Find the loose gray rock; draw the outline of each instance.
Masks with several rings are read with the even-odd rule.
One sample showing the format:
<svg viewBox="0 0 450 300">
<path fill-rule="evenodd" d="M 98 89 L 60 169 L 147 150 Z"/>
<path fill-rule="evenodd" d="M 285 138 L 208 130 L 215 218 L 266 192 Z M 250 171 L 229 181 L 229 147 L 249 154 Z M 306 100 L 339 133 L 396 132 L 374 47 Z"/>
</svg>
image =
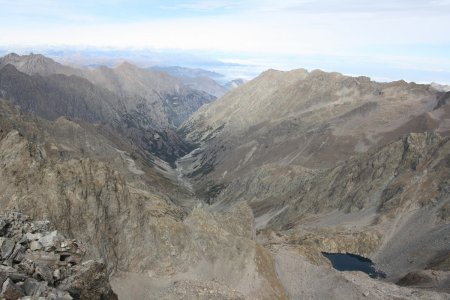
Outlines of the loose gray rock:
<svg viewBox="0 0 450 300">
<path fill-rule="evenodd" d="M 29 217 L 13 211 L 4 217 L 0 216 L 0 224 L 4 229 L 0 238 L 0 251 L 2 256 L 0 260 L 0 287 L 2 287 L 0 300 L 21 299 L 72 300 L 71 292 L 78 299 L 97 299 L 101 300 L 118 299 L 111 288 L 105 264 L 90 261 L 80 266 L 86 250 L 78 241 L 66 239 L 56 231 L 50 232 L 43 229 L 48 227 L 47 221 L 37 225 L 29 221 Z"/>
<path fill-rule="evenodd" d="M 30 245 L 30 250 L 33 251 L 39 250 L 42 249 L 43 245 L 42 247 L 42 244 L 38 241 L 35 240 L 31 242 Z"/>
<path fill-rule="evenodd" d="M 55 243 L 61 239 L 61 237 L 59 236 L 57 231 L 54 231 L 46 235 L 39 239 L 39 241 L 43 247 L 47 250 L 52 247 L 55 247 Z"/>
<path fill-rule="evenodd" d="M 108 300 L 118 300 L 117 296 L 111 289 L 108 282 L 108 277 L 106 272 L 106 267 L 104 264 L 93 261 L 88 261 L 79 266 L 75 266 L 74 268 L 77 272 L 72 276 L 64 280 L 59 287 L 61 289 L 69 292 L 71 296 L 77 299 Z"/>
<path fill-rule="evenodd" d="M 14 284 L 12 280 L 8 278 L 3 284 L 2 288 L 2 292 L 1 296 L 6 300 L 16 300 L 24 296 L 22 289 L 15 284 Z"/>
<path fill-rule="evenodd" d="M 0 235 L 2 236 L 6 233 L 6 229 L 5 227 L 7 223 L 4 221 L 6 220 L 0 219 Z"/>
<path fill-rule="evenodd" d="M 12 254 L 14 250 L 15 244 L 14 240 L 10 239 L 5 239 L 2 244 L 1 249 L 2 260 L 8 259 L 11 254 Z"/>
<path fill-rule="evenodd" d="M 43 280 L 49 283 L 49 284 L 53 284 L 54 280 L 53 279 L 53 273 L 51 269 L 47 266 L 43 265 L 37 265 L 33 277 L 39 280 Z"/>
<path fill-rule="evenodd" d="M 31 241 L 36 241 L 42 238 L 44 236 L 40 233 L 28 233 L 24 236 L 26 237 L 28 241 L 33 242 Z"/>
<path fill-rule="evenodd" d="M 32 273 L 33 275 L 35 269 L 35 265 L 34 262 L 29 259 L 25 258 L 21 263 L 17 265 L 17 267 L 18 271 L 28 276 L 32 276 Z"/>
<path fill-rule="evenodd" d="M 40 282 L 35 279 L 31 278 L 27 278 L 22 286 L 24 291 L 27 296 L 40 296 L 41 294 L 45 289 L 45 285 L 41 282 Z"/>
<path fill-rule="evenodd" d="M 21 244 L 17 243 L 12 254 L 8 260 L 11 263 L 7 264 L 12 266 L 13 262 L 19 263 L 23 260 L 24 256 L 25 249 Z"/>
</svg>

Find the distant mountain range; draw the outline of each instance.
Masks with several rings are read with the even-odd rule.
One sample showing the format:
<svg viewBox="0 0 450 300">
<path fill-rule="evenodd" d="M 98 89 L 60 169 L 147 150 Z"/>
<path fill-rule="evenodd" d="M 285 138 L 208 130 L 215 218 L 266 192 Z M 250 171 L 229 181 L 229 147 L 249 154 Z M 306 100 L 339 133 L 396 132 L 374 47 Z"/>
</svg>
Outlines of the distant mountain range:
<svg viewBox="0 0 450 300">
<path fill-rule="evenodd" d="M 197 68 L 195 69 L 176 66 L 163 67 L 159 66 L 149 68 L 152 70 L 159 71 L 167 73 L 172 76 L 179 78 L 183 83 L 192 88 L 206 92 L 213 95 L 217 97 L 221 97 L 228 91 L 246 82 L 244 79 L 235 79 L 231 81 L 226 81 L 225 75 Z"/>
<path fill-rule="evenodd" d="M 206 77 L 217 80 L 223 79 L 225 76 L 216 72 L 214 72 L 198 68 L 189 68 L 177 66 L 166 66 L 168 67 L 160 66 L 155 66 L 150 68 L 152 70 L 164 72 L 178 78 L 183 77 L 195 78 L 198 77 Z"/>
</svg>

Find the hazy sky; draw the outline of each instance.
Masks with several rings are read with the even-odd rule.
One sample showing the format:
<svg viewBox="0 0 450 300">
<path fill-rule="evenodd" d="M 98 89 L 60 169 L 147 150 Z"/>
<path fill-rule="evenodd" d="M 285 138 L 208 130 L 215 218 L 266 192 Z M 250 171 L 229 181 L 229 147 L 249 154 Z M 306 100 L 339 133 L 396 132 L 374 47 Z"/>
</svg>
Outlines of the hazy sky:
<svg viewBox="0 0 450 300">
<path fill-rule="evenodd" d="M 194 0 L 190 1 L 90 0 L 64 1 L 0 0 L 0 46 L 10 47 L 46 45 L 55 46 L 81 46 L 165 49 L 198 51 L 228 62 L 232 62 L 285 69 L 304 67 L 340 71 L 345 73 L 366 74 L 380 78 L 393 79 L 403 78 L 411 80 L 450 83 L 450 0 L 318 0 L 290 0 L 280 1 L 270 0 L 212 1 Z"/>
</svg>

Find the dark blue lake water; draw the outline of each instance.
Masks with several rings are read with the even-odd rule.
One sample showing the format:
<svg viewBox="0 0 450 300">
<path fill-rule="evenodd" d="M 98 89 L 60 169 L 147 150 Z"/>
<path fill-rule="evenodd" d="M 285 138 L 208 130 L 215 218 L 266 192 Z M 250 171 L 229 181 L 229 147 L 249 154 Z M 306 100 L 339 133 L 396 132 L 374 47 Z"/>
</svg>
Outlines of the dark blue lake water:
<svg viewBox="0 0 450 300">
<path fill-rule="evenodd" d="M 334 268 L 340 271 L 361 271 L 367 274 L 373 278 L 385 278 L 387 274 L 375 268 L 373 263 L 370 259 L 357 255 L 348 253 L 344 254 L 340 253 L 329 253 L 321 252 L 325 257 L 330 260 Z"/>
</svg>

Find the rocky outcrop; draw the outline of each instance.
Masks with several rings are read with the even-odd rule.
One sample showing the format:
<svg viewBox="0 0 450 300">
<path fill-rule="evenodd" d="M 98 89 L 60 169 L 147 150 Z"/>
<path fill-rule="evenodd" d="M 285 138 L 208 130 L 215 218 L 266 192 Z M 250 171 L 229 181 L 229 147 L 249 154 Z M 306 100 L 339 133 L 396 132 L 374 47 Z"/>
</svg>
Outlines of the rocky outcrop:
<svg viewBox="0 0 450 300">
<path fill-rule="evenodd" d="M 54 299 L 117 300 L 117 296 L 113 292 L 109 283 L 106 267 L 103 263 L 92 261 L 83 262 L 85 251 L 84 246 L 75 240 L 65 238 L 56 231 L 49 231 L 49 221 L 33 221 L 27 216 L 17 212 L 10 212 L 0 217 L 0 241 L 1 253 L 0 282 L 2 289 L 0 296 L 5 300 L 28 299 L 40 297 L 47 299 Z"/>
<path fill-rule="evenodd" d="M 271 255 L 265 248 L 259 245 L 251 238 L 254 234 L 254 228 L 248 224 L 253 224 L 251 211 L 244 203 L 226 212 L 215 213 L 199 208 L 194 209 L 183 222 L 177 222 L 161 219 L 158 224 L 153 224 L 151 230 L 155 242 L 147 244 L 147 256 L 145 260 L 148 264 L 142 270 L 149 270 L 142 274 L 119 273 L 113 280 L 113 286 L 118 292 L 119 297 L 125 297 L 132 294 L 137 299 L 170 299 L 174 298 L 193 299 L 285 299 L 286 295 L 283 287 L 277 277 Z M 152 287 L 150 296 L 145 296 L 147 286 Z M 129 236 L 129 240 L 134 240 L 136 236 Z M 133 288 L 134 282 L 139 282 L 138 286 Z M 150 235 L 145 238 L 150 239 Z"/>
</svg>

